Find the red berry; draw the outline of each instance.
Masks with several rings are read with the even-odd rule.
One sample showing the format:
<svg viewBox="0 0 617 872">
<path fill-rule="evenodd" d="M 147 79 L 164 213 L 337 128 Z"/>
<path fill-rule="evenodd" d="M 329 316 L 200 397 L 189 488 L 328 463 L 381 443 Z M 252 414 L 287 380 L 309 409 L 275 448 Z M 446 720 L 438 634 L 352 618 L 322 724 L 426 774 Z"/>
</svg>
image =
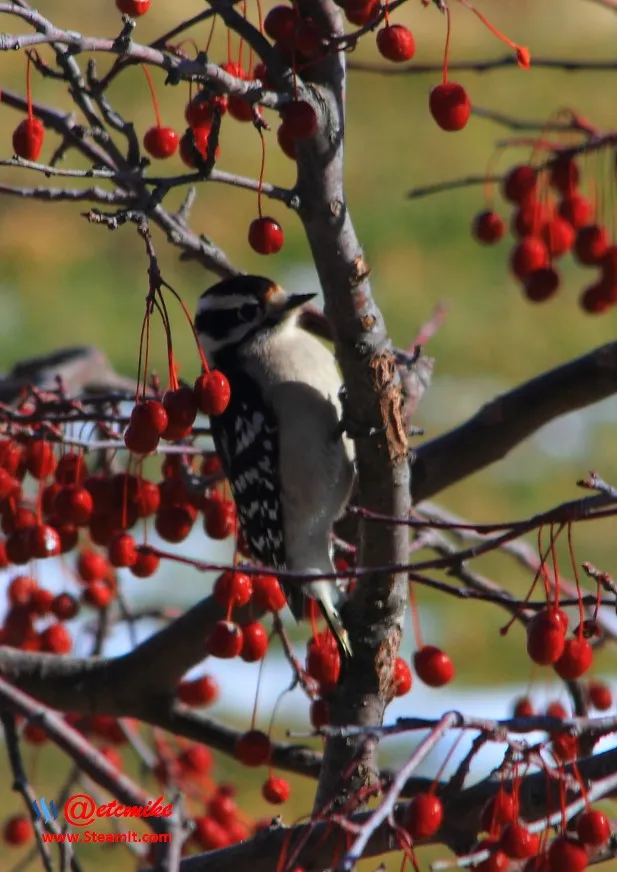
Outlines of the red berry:
<svg viewBox="0 0 617 872">
<path fill-rule="evenodd" d="M 238 807 L 232 795 L 227 793 L 219 788 L 207 805 L 207 811 L 209 815 L 227 829 L 235 823 L 238 812 Z"/>
<path fill-rule="evenodd" d="M 139 483 L 139 487 L 136 499 L 138 513 L 138 517 L 142 518 L 149 517 L 155 514 L 160 505 L 161 500 L 159 488 L 152 482 L 142 479 Z"/>
<path fill-rule="evenodd" d="M 269 737 L 259 730 L 251 730 L 239 736 L 235 743 L 234 756 L 244 765 L 250 767 L 258 767 L 268 762 L 271 754 L 271 745 Z"/>
<path fill-rule="evenodd" d="M 31 612 L 32 613 L 37 616 L 45 616 L 49 614 L 51 610 L 51 606 L 54 599 L 54 594 L 49 590 L 42 588 L 35 588 L 32 593 L 28 607 Z"/>
<path fill-rule="evenodd" d="M 203 93 L 199 93 L 186 105 L 185 112 L 185 118 L 188 125 L 193 128 L 208 127 L 211 125 L 216 110 L 218 110 L 222 116 L 227 111 L 228 105 L 227 95 L 217 95 L 210 97 L 204 97 Z"/>
<path fill-rule="evenodd" d="M 95 581 L 86 585 L 83 591 L 82 598 L 83 602 L 92 607 L 101 610 L 107 608 L 114 598 L 114 591 L 103 581 Z"/>
<path fill-rule="evenodd" d="M 235 532 L 237 517 L 235 504 L 230 500 L 225 499 L 216 493 L 212 493 L 204 502 L 203 510 L 204 518 L 204 527 L 205 531 L 210 538 L 217 540 L 223 540 Z"/>
<path fill-rule="evenodd" d="M 596 224 L 590 224 L 579 229 L 576 238 L 574 245 L 574 256 L 582 265 L 594 265 L 600 262 L 601 258 L 605 255 L 608 247 L 608 235 L 605 228 Z"/>
<path fill-rule="evenodd" d="M 284 235 L 281 226 L 273 219 L 269 217 L 260 217 L 252 221 L 249 227 L 248 238 L 249 243 L 252 249 L 258 253 L 264 255 L 269 255 L 278 253 L 282 248 L 284 240 Z"/>
<path fill-rule="evenodd" d="M 257 575 L 252 577 L 253 585 L 253 599 L 257 606 L 265 611 L 277 612 L 286 605 L 286 598 L 284 593 L 277 578 L 270 575 Z"/>
<path fill-rule="evenodd" d="M 227 847 L 230 843 L 229 835 L 225 828 L 210 816 L 205 815 L 194 819 L 194 827 L 193 838 L 199 847 L 206 851 L 216 850 Z"/>
<path fill-rule="evenodd" d="M 291 6 L 278 5 L 269 10 L 263 22 L 264 31 L 270 38 L 276 42 L 284 42 L 293 40 L 294 31 L 298 17 L 297 14 Z"/>
<path fill-rule="evenodd" d="M 138 17 L 145 14 L 148 10 L 150 6 L 151 0 L 116 0 L 116 6 L 121 13 L 134 17 Z"/>
<path fill-rule="evenodd" d="M 35 117 L 23 119 L 14 130 L 12 137 L 12 145 L 15 154 L 23 159 L 35 162 L 38 158 L 42 149 L 45 132 L 43 124 L 39 119 Z"/>
<path fill-rule="evenodd" d="M 56 467 L 57 461 L 53 446 L 49 443 L 39 439 L 39 440 L 29 442 L 26 448 L 24 457 L 27 469 L 33 477 L 39 480 L 44 479 L 53 473 Z"/>
<path fill-rule="evenodd" d="M 55 472 L 55 478 L 58 483 L 62 485 L 77 484 L 81 483 L 87 472 L 83 456 L 75 453 L 67 453 L 59 458 Z"/>
<path fill-rule="evenodd" d="M 192 128 L 188 128 L 180 139 L 179 147 L 181 160 L 190 168 L 196 168 L 198 165 L 199 155 L 204 162 L 209 159 L 209 141 L 211 125 L 203 125 L 203 126 Z M 215 160 L 218 159 L 220 152 L 220 146 L 217 146 L 215 154 Z"/>
<path fill-rule="evenodd" d="M 243 637 L 243 642 L 240 654 L 241 658 L 246 662 L 250 663 L 262 660 L 266 653 L 269 641 L 267 632 L 263 624 L 257 621 L 246 624 L 242 627 Z"/>
<path fill-rule="evenodd" d="M 513 717 L 530 717 L 534 715 L 534 709 L 532 704 L 528 697 L 523 697 L 516 700 L 513 709 Z"/>
<path fill-rule="evenodd" d="M 104 579 L 108 573 L 109 563 L 103 554 L 90 549 L 86 549 L 79 554 L 76 569 L 81 580 L 87 583 Z"/>
<path fill-rule="evenodd" d="M 150 549 L 146 546 L 142 546 L 137 549 L 137 558 L 134 564 L 129 568 L 132 575 L 141 578 L 151 577 L 158 569 L 160 562 L 160 558 Z"/>
<path fill-rule="evenodd" d="M 61 622 L 50 626 L 42 632 L 40 638 L 42 651 L 57 654 L 66 654 L 72 649 L 72 640 L 69 632 Z"/>
<path fill-rule="evenodd" d="M 564 762 L 570 761 L 576 759 L 579 753 L 578 737 L 563 733 L 557 734 L 551 736 L 553 754 L 557 760 Z"/>
<path fill-rule="evenodd" d="M 296 22 L 293 37 L 293 46 L 296 52 L 299 52 L 305 59 L 314 58 L 322 53 L 322 44 L 323 36 L 321 28 L 311 19 L 303 18 L 299 18 Z"/>
<path fill-rule="evenodd" d="M 586 288 L 582 293 L 579 299 L 579 304 L 583 311 L 589 314 L 601 314 L 612 308 L 615 302 L 613 296 L 611 286 L 602 280 Z"/>
<path fill-rule="evenodd" d="M 246 123 L 253 121 L 256 113 L 260 115 L 259 110 L 243 97 L 236 95 L 230 95 L 228 102 L 228 107 L 229 115 L 238 121 Z"/>
<path fill-rule="evenodd" d="M 13 440 L 0 440 L 0 467 L 7 471 L 10 475 L 20 479 L 25 475 L 26 469 L 24 452 L 21 446 Z"/>
<path fill-rule="evenodd" d="M 603 845 L 608 841 L 612 833 L 610 821 L 603 813 L 597 810 L 590 809 L 580 815 L 577 821 L 577 835 L 582 843 L 596 847 Z"/>
<path fill-rule="evenodd" d="M 474 218 L 472 224 L 472 234 L 477 241 L 490 245 L 498 242 L 505 235 L 505 225 L 503 221 L 497 213 L 491 210 L 487 210 L 477 214 Z"/>
<path fill-rule="evenodd" d="M 225 608 L 230 607 L 242 606 L 247 604 L 251 598 L 253 590 L 250 577 L 243 573 L 237 571 L 227 570 L 220 575 L 215 581 L 213 589 L 213 594 L 216 601 Z"/>
<path fill-rule="evenodd" d="M 574 194 L 565 198 L 560 204 L 558 210 L 560 216 L 571 224 L 576 230 L 587 225 L 593 214 L 593 208 L 590 202 L 584 197 L 578 194 Z"/>
<path fill-rule="evenodd" d="M 430 92 L 429 103 L 430 112 L 440 128 L 449 132 L 461 130 L 467 125 L 471 112 L 471 103 L 465 90 L 459 83 L 449 82 L 434 87 Z"/>
<path fill-rule="evenodd" d="M 516 805 L 513 796 L 501 789 L 497 794 L 487 801 L 481 813 L 481 829 L 489 833 L 494 834 L 500 833 L 506 825 L 514 821 L 516 817 Z"/>
<path fill-rule="evenodd" d="M 577 163 L 571 155 L 562 154 L 558 156 L 551 166 L 549 177 L 549 182 L 552 187 L 559 191 L 565 196 L 571 196 L 580 182 L 580 172 Z"/>
<path fill-rule="evenodd" d="M 359 27 L 362 27 L 374 21 L 377 17 L 380 11 L 381 7 L 379 0 L 364 0 L 364 2 L 345 3 L 345 16 L 349 22 Z"/>
<path fill-rule="evenodd" d="M 239 655 L 243 644 L 243 634 L 240 626 L 230 621 L 221 620 L 215 623 L 206 640 L 206 651 L 213 656 L 223 659 L 229 659 Z"/>
<path fill-rule="evenodd" d="M 213 758 L 209 749 L 203 745 L 195 744 L 185 749 L 178 755 L 178 763 L 183 771 L 195 775 L 205 775 L 212 769 L 213 763 Z"/>
<path fill-rule="evenodd" d="M 532 195 L 520 204 L 514 213 L 511 222 L 511 230 L 513 235 L 518 238 L 524 238 L 528 236 L 539 236 L 548 220 L 553 216 L 552 209 L 547 208 L 545 204 L 538 202 Z"/>
<path fill-rule="evenodd" d="M 32 557 L 36 558 L 43 559 L 55 556 L 62 552 L 62 543 L 58 532 L 53 526 L 45 524 L 37 524 L 28 530 L 30 541 L 30 546 Z"/>
<path fill-rule="evenodd" d="M 78 614 L 79 610 L 79 603 L 70 593 L 62 593 L 54 597 L 51 606 L 51 610 L 58 621 L 65 621 L 70 620 Z"/>
<path fill-rule="evenodd" d="M 546 715 L 552 717 L 556 718 L 560 720 L 564 720 L 568 717 L 568 713 L 565 707 L 558 701 L 552 701 L 547 707 L 546 711 Z"/>
<path fill-rule="evenodd" d="M 130 567 L 137 561 L 137 547 L 134 538 L 128 534 L 122 533 L 116 533 L 112 537 L 109 543 L 108 550 L 108 556 L 110 564 L 115 567 Z"/>
<path fill-rule="evenodd" d="M 333 636 L 328 630 L 309 641 L 307 648 L 306 671 L 321 684 L 330 687 L 337 683 L 340 673 L 340 655 Z"/>
<path fill-rule="evenodd" d="M 587 868 L 588 858 L 584 846 L 577 840 L 564 835 L 554 839 L 549 848 L 548 852 L 549 866 L 550 872 L 582 872 Z"/>
<path fill-rule="evenodd" d="M 0 501 L 3 501 L 12 495 L 16 495 L 17 499 L 20 489 L 20 485 L 17 479 L 12 476 L 7 470 L 0 467 Z"/>
<path fill-rule="evenodd" d="M 542 227 L 541 235 L 548 249 L 549 253 L 552 258 L 559 258 L 571 249 L 574 243 L 575 237 L 575 231 L 572 225 L 566 220 L 556 215 Z"/>
<path fill-rule="evenodd" d="M 277 128 L 277 139 L 279 146 L 285 155 L 292 160 L 296 160 L 296 141 L 290 134 L 289 128 L 283 123 Z"/>
<path fill-rule="evenodd" d="M 19 575 L 14 577 L 8 585 L 7 594 L 7 598 L 10 605 L 15 606 L 26 606 L 30 604 L 33 595 L 37 587 L 37 583 L 35 579 L 29 576 L 23 575 Z"/>
<path fill-rule="evenodd" d="M 310 709 L 310 722 L 314 729 L 319 729 L 329 723 L 329 707 L 327 702 L 323 699 L 316 699 L 311 702 Z"/>
<path fill-rule="evenodd" d="M 538 852 L 540 845 L 540 838 L 538 834 L 533 834 L 523 825 L 517 822 L 513 822 L 506 825 L 503 830 L 500 841 L 501 850 L 509 857 L 515 859 L 523 859 L 535 856 Z"/>
<path fill-rule="evenodd" d="M 280 111 L 282 122 L 286 135 L 293 141 L 311 138 L 317 131 L 318 125 L 318 121 L 316 113 L 312 106 L 306 101 L 298 100 L 287 103 L 283 106 Z"/>
<path fill-rule="evenodd" d="M 425 646 L 414 653 L 414 666 L 417 674 L 421 681 L 431 687 L 441 687 L 449 683 L 454 677 L 455 671 L 454 666 L 450 658 L 445 652 L 434 646 Z"/>
<path fill-rule="evenodd" d="M 520 279 L 523 279 L 530 273 L 548 266 L 549 262 L 549 255 L 547 247 L 540 237 L 531 236 L 525 238 L 518 243 L 512 251 L 510 259 L 510 267 L 514 275 Z"/>
<path fill-rule="evenodd" d="M 95 504 L 89 491 L 80 485 L 66 485 L 59 488 L 54 501 L 54 515 L 61 524 L 72 524 L 78 526 L 86 525 L 92 516 Z"/>
<path fill-rule="evenodd" d="M 397 657 L 394 666 L 393 682 L 394 694 L 397 697 L 402 696 L 410 691 L 412 684 L 412 676 L 410 667 L 404 659 Z"/>
<path fill-rule="evenodd" d="M 556 663 L 563 653 L 565 644 L 565 629 L 560 615 L 554 607 L 548 607 L 535 615 L 527 626 L 527 651 L 531 660 L 540 665 L 548 665 Z"/>
<path fill-rule="evenodd" d="M 441 801 L 431 793 L 418 793 L 409 805 L 404 825 L 414 841 L 431 837 L 437 833 L 443 820 L 443 809 Z"/>
<path fill-rule="evenodd" d="M 612 693 L 609 687 L 605 684 L 598 681 L 592 681 L 589 685 L 589 694 L 592 705 L 599 711 L 606 711 L 611 709 L 613 705 Z"/>
<path fill-rule="evenodd" d="M 178 686 L 177 694 L 180 701 L 188 705 L 195 706 L 204 706 L 213 704 L 217 700 L 219 693 L 219 688 L 215 679 L 212 676 L 204 675 L 198 678 L 181 682 Z"/>
<path fill-rule="evenodd" d="M 289 784 L 285 779 L 271 775 L 262 786 L 262 795 L 267 802 L 277 805 L 282 804 L 287 801 L 290 795 L 290 788 Z"/>
<path fill-rule="evenodd" d="M 45 744 L 48 738 L 44 729 L 35 723 L 26 723 L 23 733 L 23 736 L 29 744 L 40 745 Z"/>
<path fill-rule="evenodd" d="M 143 140 L 143 144 L 145 151 L 153 157 L 159 159 L 165 159 L 172 156 L 176 152 L 179 142 L 179 137 L 177 132 L 171 127 L 153 126 L 146 131 Z"/>
<path fill-rule="evenodd" d="M 155 529 L 159 536 L 166 541 L 177 544 L 185 540 L 191 531 L 196 517 L 196 512 L 194 508 L 186 503 L 181 505 L 161 506 L 155 517 Z"/>
<path fill-rule="evenodd" d="M 168 424 L 168 416 L 163 403 L 157 400 L 144 400 L 135 405 L 131 412 L 130 419 L 130 426 L 141 431 L 148 431 L 156 433 L 159 437 L 164 432 Z"/>
<path fill-rule="evenodd" d="M 490 850 L 491 854 L 488 858 L 473 867 L 474 872 L 506 872 L 510 865 L 510 859 L 503 851 L 499 849 L 499 842 L 494 839 L 485 839 L 478 844 L 477 850 Z"/>
<path fill-rule="evenodd" d="M 260 61 L 255 66 L 253 72 L 253 76 L 254 80 L 261 81 L 264 87 L 269 89 L 273 89 L 271 80 L 268 75 L 267 67 L 264 63 Z"/>
<path fill-rule="evenodd" d="M 560 284 L 560 274 L 552 267 L 543 267 L 527 274 L 524 279 L 523 288 L 525 296 L 529 301 L 538 303 L 543 302 L 553 297 L 556 293 Z"/>
<path fill-rule="evenodd" d="M 560 657 L 554 664 L 554 669 L 561 678 L 568 680 L 573 680 L 581 677 L 590 668 L 593 658 L 593 650 L 589 642 L 584 638 L 574 638 L 566 641 L 563 652 Z"/>
<path fill-rule="evenodd" d="M 537 185 L 537 175 L 536 170 L 526 165 L 520 165 L 512 168 L 508 173 L 503 182 L 503 195 L 505 199 L 512 203 L 521 204 L 528 200 L 535 194 Z"/>
<path fill-rule="evenodd" d="M 184 386 L 177 389 L 166 392 L 163 398 L 163 405 L 167 414 L 169 423 L 182 428 L 188 428 L 193 426 L 197 413 L 197 402 L 194 391 L 187 386 Z M 165 437 L 165 431 L 161 434 Z"/>
<path fill-rule="evenodd" d="M 229 403 L 231 392 L 229 383 L 225 375 L 218 370 L 211 370 L 197 378 L 194 387 L 198 407 L 205 415 L 221 415 L 226 409 Z"/>
<path fill-rule="evenodd" d="M 382 56 L 391 61 L 396 62 L 404 62 L 412 59 L 415 53 L 415 41 L 413 35 L 406 26 L 394 24 L 396 25 L 387 25 L 378 31 L 376 41 L 378 50 Z"/>
<path fill-rule="evenodd" d="M 31 840 L 33 833 L 32 823 L 29 818 L 22 815 L 15 815 L 7 820 L 4 825 L 3 836 L 5 842 L 10 845 L 17 846 L 25 844 Z"/>
</svg>

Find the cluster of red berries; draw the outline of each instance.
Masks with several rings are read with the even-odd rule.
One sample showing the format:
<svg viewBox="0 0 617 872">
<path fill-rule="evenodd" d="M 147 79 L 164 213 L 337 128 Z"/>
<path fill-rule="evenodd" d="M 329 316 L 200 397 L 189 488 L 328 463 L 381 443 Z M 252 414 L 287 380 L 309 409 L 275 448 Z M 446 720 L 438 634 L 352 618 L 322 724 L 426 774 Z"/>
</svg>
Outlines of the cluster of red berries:
<svg viewBox="0 0 617 872">
<path fill-rule="evenodd" d="M 598 848 L 607 843 L 612 834 L 609 820 L 602 812 L 589 808 L 578 817 L 576 823 L 576 837 L 565 832 L 559 835 L 547 846 L 544 836 L 529 830 L 519 817 L 518 808 L 518 796 L 501 789 L 498 793 L 487 802 L 480 815 L 479 829 L 489 835 L 480 840 L 474 852 L 490 851 L 489 857 L 473 867 L 480 872 L 505 872 L 510 866 L 512 861 L 527 861 L 523 868 L 524 872 L 582 872 L 587 866 L 590 854 Z"/>
<path fill-rule="evenodd" d="M 556 156 L 547 168 L 540 171 L 528 165 L 519 165 L 512 168 L 503 180 L 502 191 L 504 199 L 515 207 L 510 222 L 511 233 L 517 241 L 510 254 L 510 270 L 521 283 L 526 298 L 533 302 L 542 302 L 555 296 L 561 284 L 561 277 L 555 263 L 570 251 L 581 266 L 599 268 L 598 279 L 583 291 L 578 302 L 586 313 L 603 313 L 617 303 L 617 245 L 611 244 L 608 231 L 598 220 L 592 203 L 580 192 L 580 169 L 571 152 L 565 151 Z M 506 233 L 505 222 L 492 208 L 475 215 L 472 225 L 473 236 L 482 243 L 491 245 L 500 241 Z"/>
<path fill-rule="evenodd" d="M 167 542 L 179 543 L 189 535 L 200 511 L 203 515 L 204 530 L 211 539 L 223 539 L 235 533 L 236 523 L 235 505 L 213 486 L 198 494 L 189 492 L 180 455 L 169 456 L 162 464 L 162 479 L 157 482 L 129 473 L 90 473 L 82 454 L 59 449 L 36 434 L 25 432 L 0 441 L 0 528 L 5 536 L 0 541 L 0 568 L 26 566 L 31 560 L 48 558 L 78 550 L 74 573 L 80 589 L 76 595 L 66 592 L 55 595 L 38 585 L 29 572 L 16 575 L 7 586 L 8 610 L 0 634 L 1 643 L 25 649 L 65 653 L 71 649 L 71 635 L 63 623 L 75 617 L 82 605 L 104 610 L 117 595 L 116 567 L 126 567 L 138 578 L 150 577 L 158 569 L 159 557 L 151 548 L 139 545 L 129 531 L 142 519 L 152 518 L 158 534 Z M 257 654 L 264 646 L 265 632 L 246 630 L 246 656 L 258 659 Z M 210 479 L 220 474 L 220 462 L 215 455 L 205 455 L 200 472 Z M 39 484 L 36 500 L 28 497 L 28 476 Z M 46 627 L 36 630 L 34 624 L 44 618 Z M 277 602 L 284 604 L 285 599 L 279 588 Z M 174 403 L 160 404 L 160 409 L 171 409 Z M 179 396 L 183 389 L 170 395 Z"/>
<path fill-rule="evenodd" d="M 613 697 L 611 689 L 603 682 L 596 680 L 592 680 L 582 686 L 589 704 L 599 711 L 609 711 L 613 706 Z M 516 700 L 513 706 L 513 717 L 530 717 L 535 715 L 536 711 L 529 697 L 525 696 Z M 545 715 L 564 720 L 568 717 L 568 713 L 563 705 L 557 701 L 553 701 L 546 707 Z"/>
<path fill-rule="evenodd" d="M 545 608 L 538 612 L 527 625 L 527 651 L 531 660 L 538 665 L 552 665 L 556 673 L 564 680 L 576 680 L 587 672 L 593 660 L 593 650 L 586 636 L 587 630 L 583 624 L 577 628 L 572 638 L 566 639 L 569 621 L 567 614 L 556 605 L 550 604 Z"/>
<path fill-rule="evenodd" d="M 153 452 L 157 447 L 161 438 L 170 441 L 177 441 L 189 437 L 198 412 L 211 416 L 222 415 L 229 403 L 231 393 L 229 383 L 225 375 L 218 370 L 210 370 L 197 378 L 193 390 L 188 385 L 169 390 L 163 395 L 162 400 L 154 399 L 145 399 L 135 405 L 131 412 L 129 425 L 124 435 L 125 446 L 133 453 L 143 455 Z"/>
</svg>

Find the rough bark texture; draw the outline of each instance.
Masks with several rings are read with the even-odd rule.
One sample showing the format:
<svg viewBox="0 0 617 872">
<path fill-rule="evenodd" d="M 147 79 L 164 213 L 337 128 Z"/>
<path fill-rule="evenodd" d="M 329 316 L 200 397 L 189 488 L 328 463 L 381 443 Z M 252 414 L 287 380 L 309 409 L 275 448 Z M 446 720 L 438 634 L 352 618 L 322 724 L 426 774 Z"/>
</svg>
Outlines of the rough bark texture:
<svg viewBox="0 0 617 872">
<path fill-rule="evenodd" d="M 367 265 L 353 227 L 343 189 L 343 146 L 345 81 L 345 54 L 331 56 L 317 67 L 311 83 L 324 124 L 321 135 L 298 149 L 298 175 L 299 213 L 308 238 L 325 297 L 325 311 L 334 333 L 336 353 L 343 372 L 350 410 L 362 429 L 376 428 L 377 436 L 356 439 L 359 498 L 363 506 L 397 517 L 406 517 L 409 510 L 409 475 L 406 432 L 402 422 L 400 385 L 392 350 L 380 312 L 371 294 Z M 338 686 L 331 707 L 334 723 L 381 724 L 390 693 L 391 668 L 400 640 L 405 601 L 403 576 L 394 573 L 366 576 L 357 587 L 345 613 L 354 652 L 343 681 Z M 315 805 L 317 809 L 334 798 L 347 799 L 372 780 L 376 771 L 376 743 L 358 738 L 328 739 Z M 367 526 L 362 532 L 360 564 L 366 567 L 405 563 L 408 553 L 408 532 L 404 529 L 384 525 L 380 530 Z M 311 13 L 335 35 L 342 34 L 341 11 L 333 2 L 311 3 Z M 343 786 L 340 773 L 348 773 Z"/>
</svg>

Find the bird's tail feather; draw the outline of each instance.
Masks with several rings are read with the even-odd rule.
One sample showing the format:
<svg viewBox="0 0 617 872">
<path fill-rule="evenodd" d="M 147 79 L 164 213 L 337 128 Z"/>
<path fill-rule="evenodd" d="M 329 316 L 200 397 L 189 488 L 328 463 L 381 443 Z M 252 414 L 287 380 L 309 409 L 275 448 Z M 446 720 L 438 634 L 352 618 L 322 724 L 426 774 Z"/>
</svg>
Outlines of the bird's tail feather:
<svg viewBox="0 0 617 872">
<path fill-rule="evenodd" d="M 353 656 L 348 634 L 343 624 L 338 610 L 335 604 L 335 598 L 339 598 L 339 594 L 334 583 L 323 580 L 319 580 L 306 585 L 292 584 L 285 585 L 285 592 L 290 609 L 297 621 L 303 620 L 305 601 L 307 595 L 315 599 L 336 641 L 343 662 Z"/>
</svg>

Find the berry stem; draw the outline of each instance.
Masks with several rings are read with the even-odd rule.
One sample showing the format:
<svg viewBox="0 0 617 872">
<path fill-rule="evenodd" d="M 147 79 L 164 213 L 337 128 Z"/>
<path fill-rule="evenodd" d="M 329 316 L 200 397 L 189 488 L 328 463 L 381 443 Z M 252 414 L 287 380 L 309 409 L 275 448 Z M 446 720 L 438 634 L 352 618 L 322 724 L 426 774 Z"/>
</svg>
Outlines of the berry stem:
<svg viewBox="0 0 617 872">
<path fill-rule="evenodd" d="M 243 68 L 244 39 L 240 38 L 239 46 L 238 59 L 238 63 L 241 68 Z M 242 5 L 242 14 L 245 21 L 247 17 L 247 11 L 246 0 L 243 0 Z"/>
<path fill-rule="evenodd" d="M 142 69 L 146 77 L 152 100 L 156 120 L 156 124 L 158 128 L 162 127 L 158 103 L 155 92 L 153 81 L 148 69 L 147 69 L 146 65 L 142 64 Z"/>
<path fill-rule="evenodd" d="M 192 319 L 188 310 L 180 295 L 166 282 L 163 282 L 163 286 L 168 290 L 169 290 L 179 303 L 187 319 L 192 331 L 200 358 L 204 371 L 208 372 L 209 368 L 208 364 L 200 344 L 197 332 Z"/>
<path fill-rule="evenodd" d="M 258 215 L 260 219 L 263 217 L 261 199 L 262 201 L 262 193 L 265 165 L 266 149 L 265 140 L 263 135 L 263 131 L 259 128 L 259 132 L 261 147 L 261 160 L 257 194 L 257 199 Z M 294 73 L 294 88 L 295 86 L 295 71 Z"/>
<path fill-rule="evenodd" d="M 250 729 L 254 731 L 257 715 L 257 710 L 264 665 L 264 658 L 262 658 L 259 663 L 259 668 L 254 702 L 251 717 L 251 725 Z M 274 715 L 278 701 L 273 708 L 272 719 Z M 271 721 L 269 734 L 271 730 L 272 723 Z"/>
<path fill-rule="evenodd" d="M 556 608 L 559 603 L 559 572 L 556 548 L 556 539 L 563 528 L 559 528 L 555 535 L 552 524 L 551 526 L 551 541 L 550 539 L 551 556 L 553 564 L 554 592 L 554 601 Z"/>
<path fill-rule="evenodd" d="M 210 54 L 209 53 L 211 42 L 212 41 L 218 16 L 215 14 L 213 17 L 209 35 L 206 43 L 205 50 L 206 55 Z"/>
<path fill-rule="evenodd" d="M 527 48 L 519 45 L 511 40 L 500 31 L 478 10 L 467 0 L 458 0 L 465 6 L 475 15 L 479 18 L 482 23 L 489 29 L 491 33 L 501 41 L 516 52 L 517 62 L 521 68 L 526 69 L 530 68 L 530 54 Z"/>
<path fill-rule="evenodd" d="M 27 103 L 27 111 L 28 119 L 33 120 L 32 96 L 31 81 L 31 68 L 32 62 L 30 57 L 28 54 L 27 59 L 26 89 Z"/>
<path fill-rule="evenodd" d="M 583 638 L 583 629 L 585 617 L 583 604 L 582 593 L 577 565 L 577 563 L 574 552 L 572 533 L 572 524 L 568 522 L 567 529 L 568 546 L 573 573 L 575 580 L 577 592 L 579 615 L 579 631 L 578 636 L 579 640 Z"/>
<path fill-rule="evenodd" d="M 416 643 L 416 647 L 419 649 L 423 647 L 422 637 L 418 611 L 415 593 L 415 585 L 413 581 L 408 581 L 408 591 L 412 621 L 413 631 Z"/>
<path fill-rule="evenodd" d="M 449 7 L 446 5 L 444 10 L 446 18 L 447 25 L 445 46 L 444 49 L 443 74 L 443 85 L 447 84 L 448 80 L 448 65 L 451 36 L 451 17 Z"/>
</svg>

